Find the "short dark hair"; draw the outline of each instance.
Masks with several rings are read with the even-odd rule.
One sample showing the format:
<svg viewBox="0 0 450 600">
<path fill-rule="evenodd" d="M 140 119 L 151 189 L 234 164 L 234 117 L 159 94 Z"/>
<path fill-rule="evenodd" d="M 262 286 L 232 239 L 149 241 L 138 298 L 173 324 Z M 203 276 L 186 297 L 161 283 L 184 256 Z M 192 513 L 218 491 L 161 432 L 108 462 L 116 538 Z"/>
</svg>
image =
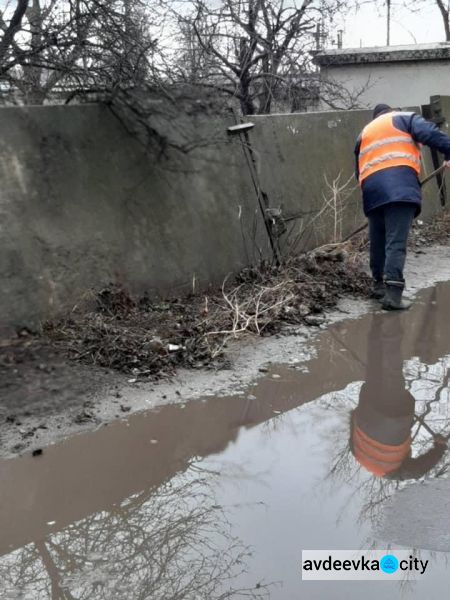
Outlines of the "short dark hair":
<svg viewBox="0 0 450 600">
<path fill-rule="evenodd" d="M 393 110 L 389 105 L 382 103 L 376 105 L 373 111 L 373 120 L 382 114 L 384 114 L 390 112 Z"/>
</svg>

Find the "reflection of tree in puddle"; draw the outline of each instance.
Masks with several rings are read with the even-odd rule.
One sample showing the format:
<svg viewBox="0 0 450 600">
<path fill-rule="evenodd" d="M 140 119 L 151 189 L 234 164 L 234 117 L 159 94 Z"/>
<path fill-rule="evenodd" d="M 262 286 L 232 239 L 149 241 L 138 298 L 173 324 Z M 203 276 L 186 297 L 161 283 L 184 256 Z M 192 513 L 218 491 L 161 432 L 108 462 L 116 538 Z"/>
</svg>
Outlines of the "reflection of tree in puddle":
<svg viewBox="0 0 450 600">
<path fill-rule="evenodd" d="M 92 515 L 41 541 L 31 544 L 0 559 L 0 579 L 5 598 L 19 598 L 23 600 L 120 600 L 126 598 L 137 600 L 219 600 L 246 598 L 262 599 L 270 597 L 266 586 L 257 584 L 254 589 L 238 590 L 233 588 L 232 581 L 245 571 L 250 552 L 239 539 L 233 536 L 223 508 L 215 503 L 210 472 L 202 475 L 197 467 L 174 478 L 156 489 L 143 491 L 110 510 Z"/>
<path fill-rule="evenodd" d="M 280 411 L 273 411 L 273 417 L 265 421 L 261 425 L 261 429 L 267 436 L 269 440 L 273 435 L 281 432 L 289 434 L 294 436 L 298 434 L 298 424 L 293 414 L 289 411 L 284 412 Z"/>
</svg>

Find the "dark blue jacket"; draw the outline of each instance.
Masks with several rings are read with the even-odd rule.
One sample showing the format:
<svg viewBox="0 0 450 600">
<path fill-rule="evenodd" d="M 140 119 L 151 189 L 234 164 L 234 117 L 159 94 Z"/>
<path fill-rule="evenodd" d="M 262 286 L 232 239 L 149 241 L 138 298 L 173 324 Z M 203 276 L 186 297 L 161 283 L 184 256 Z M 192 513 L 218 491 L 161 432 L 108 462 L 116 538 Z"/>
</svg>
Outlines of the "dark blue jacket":
<svg viewBox="0 0 450 600">
<path fill-rule="evenodd" d="M 385 168 L 367 177 L 362 183 L 363 207 L 366 215 L 372 210 L 382 205 L 395 202 L 409 202 L 417 205 L 416 217 L 420 212 L 422 199 L 420 184 L 415 170 L 407 166 Z M 450 137 L 443 133 L 434 123 L 427 121 L 419 115 L 411 112 L 404 112 L 393 117 L 393 126 L 403 132 L 409 133 L 416 142 L 424 144 L 441 152 L 446 160 L 450 160 Z M 357 140 L 355 148 L 356 168 L 356 177 L 359 178 L 359 158 L 361 139 L 361 134 Z"/>
</svg>

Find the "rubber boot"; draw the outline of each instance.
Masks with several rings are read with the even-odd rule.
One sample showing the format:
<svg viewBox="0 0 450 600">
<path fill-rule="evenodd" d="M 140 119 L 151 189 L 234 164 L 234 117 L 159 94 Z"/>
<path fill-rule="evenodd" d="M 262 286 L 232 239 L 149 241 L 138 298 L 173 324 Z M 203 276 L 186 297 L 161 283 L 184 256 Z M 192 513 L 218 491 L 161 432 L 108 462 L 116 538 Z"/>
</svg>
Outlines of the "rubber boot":
<svg viewBox="0 0 450 600">
<path fill-rule="evenodd" d="M 371 297 L 378 300 L 382 300 L 384 298 L 385 292 L 385 285 L 383 280 L 379 281 L 375 280 L 374 279 L 372 288 Z"/>
<path fill-rule="evenodd" d="M 382 301 L 382 308 L 386 310 L 405 310 L 410 308 L 411 304 L 410 302 L 404 301 L 402 300 L 402 296 L 404 288 L 404 283 L 399 281 L 386 281 L 385 289 L 385 293 L 384 297 Z"/>
</svg>

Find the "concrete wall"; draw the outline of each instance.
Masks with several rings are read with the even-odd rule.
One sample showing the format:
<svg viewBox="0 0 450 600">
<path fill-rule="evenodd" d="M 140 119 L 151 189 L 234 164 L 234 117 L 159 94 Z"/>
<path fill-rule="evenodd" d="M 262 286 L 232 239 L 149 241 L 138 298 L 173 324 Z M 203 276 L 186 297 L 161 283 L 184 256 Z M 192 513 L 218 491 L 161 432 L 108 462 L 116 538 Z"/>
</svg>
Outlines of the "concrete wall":
<svg viewBox="0 0 450 600">
<path fill-rule="evenodd" d="M 333 65 L 320 68 L 323 78 L 327 80 L 333 80 L 350 91 L 355 91 L 367 88 L 358 99 L 358 104 L 362 107 L 372 108 L 378 103 L 383 102 L 395 106 L 405 107 L 415 105 L 420 106 L 429 102 L 430 90 L 437 94 L 445 95 L 449 93 L 450 87 L 450 60 L 432 61 L 420 61 L 375 64 L 373 63 L 361 64 Z M 327 106 L 324 102 L 320 107 L 326 110 Z"/>
<path fill-rule="evenodd" d="M 333 240 L 335 219 L 332 205 L 321 214 L 325 201 L 332 199 L 333 193 L 328 184 L 332 185 L 335 180 L 340 188 L 347 182 L 346 190 L 341 193 L 341 197 L 345 197 L 344 205 L 336 208 L 343 213 L 336 216 L 338 238 L 348 234 L 363 222 L 363 216 L 359 189 L 354 178 L 354 156 L 353 151 L 356 139 L 361 130 L 371 117 L 369 111 L 344 111 L 324 113 L 305 113 L 286 115 L 274 115 L 254 118 L 256 126 L 251 136 L 258 153 L 262 185 L 268 194 L 272 205 L 281 206 L 286 217 L 299 216 L 288 222 L 288 239 L 284 241 L 285 251 L 299 251 Z"/>
<path fill-rule="evenodd" d="M 192 288 L 221 282 L 228 273 L 255 261 L 253 236 L 265 253 L 268 245 L 247 170 L 242 168 L 243 152 L 237 141 L 226 141 L 226 123 L 222 120 L 193 117 L 179 124 L 184 136 L 195 148 L 189 151 L 168 151 L 168 158 L 148 154 L 123 128 L 105 106 L 86 105 L 65 107 L 0 108 L 0 274 L 1 278 L 0 319 L 3 323 L 33 323 L 76 304 L 91 285 L 97 288 L 111 281 L 119 281 L 135 291 L 174 293 Z"/>
<path fill-rule="evenodd" d="M 114 280 L 136 292 L 169 295 L 218 284 L 228 274 L 271 254 L 270 247 L 252 181 L 239 138 L 226 136 L 227 119 L 201 114 L 181 115 L 152 125 L 166 131 L 160 151 L 157 144 L 148 152 L 104 106 L 93 105 L 60 107 L 0 108 L 0 331 L 3 325 L 36 325 L 42 320 L 74 307 L 91 288 L 97 289 Z M 280 115 L 256 117 L 249 138 L 257 168 L 257 178 L 272 207 L 282 206 L 284 217 L 298 217 L 288 221 L 289 230 L 282 238 L 282 250 L 296 252 L 333 239 L 336 221 L 332 210 L 321 213 L 324 202 L 331 195 L 325 180 L 352 185 L 354 139 L 371 115 L 366 111 Z M 356 185 L 343 206 L 341 235 L 345 235 L 364 222 Z M 436 191 L 429 188 L 430 200 L 426 214 L 434 214 L 439 208 Z"/>
</svg>

